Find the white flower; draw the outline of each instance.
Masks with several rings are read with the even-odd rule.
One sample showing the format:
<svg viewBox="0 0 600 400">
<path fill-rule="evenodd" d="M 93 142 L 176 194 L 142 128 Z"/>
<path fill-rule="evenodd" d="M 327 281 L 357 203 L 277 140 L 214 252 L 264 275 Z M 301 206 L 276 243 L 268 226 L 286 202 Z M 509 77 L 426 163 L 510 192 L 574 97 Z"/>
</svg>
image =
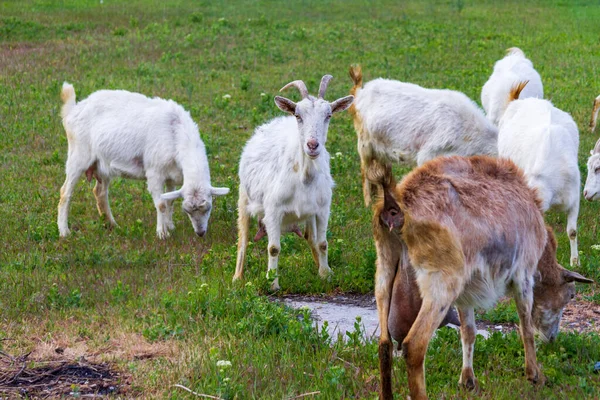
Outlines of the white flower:
<svg viewBox="0 0 600 400">
<path fill-rule="evenodd" d="M 343 156 L 343 153 L 339 152 L 337 152 L 334 154 L 338 157 L 339 157 Z"/>
<path fill-rule="evenodd" d="M 231 95 L 230 94 L 226 94 L 221 97 L 224 99 L 230 99 L 231 97 Z"/>
<path fill-rule="evenodd" d="M 203 289 L 208 287 L 209 285 L 206 283 L 204 283 L 200 285 L 200 289 Z"/>
<path fill-rule="evenodd" d="M 591 248 L 594 250 L 600 250 L 600 244 L 594 244 L 596 245 L 592 245 Z"/>
<path fill-rule="evenodd" d="M 254 284 L 250 281 L 249 281 L 244 285 L 247 287 L 252 287 L 253 285 Z"/>
<path fill-rule="evenodd" d="M 224 360 L 218 360 L 216 364 L 218 366 L 216 367 L 227 368 L 232 366 L 232 364 L 230 361 Z"/>
<path fill-rule="evenodd" d="M 260 96 L 263 97 L 267 96 L 267 94 L 263 92 L 262 93 L 261 91 Z"/>
</svg>

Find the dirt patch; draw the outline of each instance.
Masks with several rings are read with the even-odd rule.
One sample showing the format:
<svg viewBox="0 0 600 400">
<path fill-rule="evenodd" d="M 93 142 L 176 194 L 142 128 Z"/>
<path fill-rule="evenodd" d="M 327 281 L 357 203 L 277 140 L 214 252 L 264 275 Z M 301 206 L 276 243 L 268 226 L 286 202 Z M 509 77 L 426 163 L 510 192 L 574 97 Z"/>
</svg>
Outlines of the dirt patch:
<svg viewBox="0 0 600 400">
<path fill-rule="evenodd" d="M 296 308 L 306 307 L 311 309 L 315 324 L 320 327 L 324 321 L 328 321 L 330 335 L 336 338 L 339 333 L 345 336 L 347 331 L 354 332 L 356 328 L 356 317 L 360 316 L 360 323 L 365 337 L 370 338 L 379 334 L 378 330 L 379 326 L 375 299 L 373 295 L 342 294 L 344 295 L 285 295 L 278 299 L 290 306 Z M 561 322 L 561 331 L 582 333 L 595 332 L 600 332 L 600 305 L 582 299 L 580 295 L 574 301 L 570 302 L 564 310 Z M 491 332 L 497 331 L 505 333 L 517 330 L 517 325 L 513 323 L 492 323 L 488 321 L 478 320 L 476 322 L 478 333 L 487 338 Z"/>
<path fill-rule="evenodd" d="M 129 385 L 129 378 L 106 363 L 97 364 L 88 362 L 83 359 L 77 361 L 57 360 L 51 361 L 35 361 L 29 359 L 30 354 L 15 357 L 0 351 L 0 399 L 4 396 L 8 398 L 20 397 L 45 399 L 50 398 L 56 398 L 70 395 L 92 397 L 120 393 L 124 393 Z"/>
<path fill-rule="evenodd" d="M 571 302 L 565 307 L 561 321 L 561 330 L 566 331 L 572 331 L 580 333 L 593 332 L 600 333 L 600 305 L 582 299 L 581 296 L 577 296 L 575 300 Z"/>
<path fill-rule="evenodd" d="M 78 359 L 83 357 L 95 363 L 110 362 L 126 359 L 133 360 L 149 359 L 160 357 L 173 358 L 178 351 L 178 345 L 171 341 L 148 342 L 141 334 L 120 332 L 112 335 L 110 339 L 99 345 L 90 343 L 86 338 L 70 335 L 66 333 L 54 333 L 52 337 L 35 340 L 35 344 L 31 352 L 31 358 L 38 360 L 60 360 L 65 358 L 72 359 Z"/>
</svg>

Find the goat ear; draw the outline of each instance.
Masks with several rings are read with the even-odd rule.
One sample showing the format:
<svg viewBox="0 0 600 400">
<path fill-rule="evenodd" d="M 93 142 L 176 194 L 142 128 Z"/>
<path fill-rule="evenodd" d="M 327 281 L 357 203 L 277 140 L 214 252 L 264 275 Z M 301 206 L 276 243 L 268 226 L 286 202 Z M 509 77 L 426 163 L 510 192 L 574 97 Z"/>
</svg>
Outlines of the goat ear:
<svg viewBox="0 0 600 400">
<path fill-rule="evenodd" d="M 297 104 L 292 101 L 286 98 L 279 96 L 275 96 L 274 101 L 278 108 L 283 111 L 289 113 L 293 115 L 295 114 L 296 105 Z"/>
<path fill-rule="evenodd" d="M 174 191 L 165 193 L 160 196 L 162 200 L 168 201 L 183 197 L 183 194 L 181 189 Z"/>
<path fill-rule="evenodd" d="M 593 283 L 594 281 L 583 276 L 576 272 L 565 269 L 564 268 L 563 275 L 563 276 L 566 282 L 572 282 L 589 283 Z"/>
<path fill-rule="evenodd" d="M 229 188 L 218 188 L 212 187 L 211 190 L 211 194 L 214 196 L 222 196 L 228 194 L 230 190 Z"/>
<path fill-rule="evenodd" d="M 336 100 L 333 102 L 331 104 L 332 113 L 335 113 L 343 111 L 350 107 L 352 103 L 354 100 L 354 96 L 350 95 Z"/>
</svg>

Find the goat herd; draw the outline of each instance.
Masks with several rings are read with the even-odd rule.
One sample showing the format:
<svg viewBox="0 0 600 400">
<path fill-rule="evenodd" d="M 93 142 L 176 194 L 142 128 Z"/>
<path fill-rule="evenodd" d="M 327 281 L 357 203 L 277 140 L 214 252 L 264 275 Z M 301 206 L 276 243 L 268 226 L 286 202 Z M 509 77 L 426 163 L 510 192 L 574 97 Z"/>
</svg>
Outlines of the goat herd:
<svg viewBox="0 0 600 400">
<path fill-rule="evenodd" d="M 279 289 L 277 270 L 281 233 L 294 232 L 306 238 L 322 277 L 329 276 L 327 232 L 333 185 L 325 142 L 332 114 L 349 109 L 357 133 L 365 204 L 378 194 L 374 208 L 373 231 L 377 252 L 375 289 L 381 332 L 379 347 L 382 399 L 392 399 L 392 338 L 400 343 L 406 362 L 411 399 L 426 399 L 424 357 L 433 332 L 442 322 L 455 317 L 453 304 L 460 318 L 463 364 L 460 383 L 471 390 L 476 384 L 472 363 L 475 334 L 474 307 L 490 307 L 507 292 L 516 301 L 525 353 L 526 378 L 535 383 L 544 382 L 535 354 L 534 330 L 545 340 L 555 339 L 564 306 L 575 296 L 574 282 L 591 283 L 588 279 L 557 264 L 556 241 L 551 228 L 544 224 L 543 213 L 553 206 L 566 211 L 572 265 L 578 265 L 577 236 L 580 178 L 577 160 L 579 142 L 578 129 L 571 116 L 543 99 L 542 79 L 520 49 L 512 48 L 494 67 L 492 75 L 482 90 L 482 103 L 488 118 L 464 93 L 448 90 L 435 90 L 393 80 L 377 79 L 363 85 L 360 66 L 349 69 L 354 84 L 350 95 L 328 103 L 324 98 L 331 75 L 323 76 L 317 97 L 310 96 L 303 81 L 293 81 L 282 88 L 298 88 L 302 98 L 298 103 L 276 95 L 276 107 L 292 116 L 278 117 L 257 128 L 243 150 L 239 164 L 238 251 L 234 280 L 242 278 L 252 216 L 259 219 L 255 241 L 268 237 L 268 270 L 274 278 L 272 288 Z M 73 86 L 65 82 L 62 89 L 62 117 L 69 144 L 66 174 L 58 208 L 59 235 L 68 236 L 68 207 L 76 183 L 83 174 L 97 182 L 93 190 L 99 213 L 115 226 L 108 199 L 109 180 L 117 175 L 146 180 L 157 211 L 157 236 L 165 239 L 173 228 L 173 200 L 180 198 L 198 236 L 205 235 L 214 197 L 227 194 L 230 189 L 212 187 L 205 148 L 190 114 L 175 102 L 120 90 L 102 90 L 77 103 Z M 589 157 L 584 197 L 588 200 L 600 199 L 600 139 Z M 397 184 L 390 168 L 394 161 L 419 165 Z M 600 95 L 595 101 L 590 126 L 593 130 L 600 104 Z M 305 224 L 303 235 L 298 224 Z"/>
</svg>

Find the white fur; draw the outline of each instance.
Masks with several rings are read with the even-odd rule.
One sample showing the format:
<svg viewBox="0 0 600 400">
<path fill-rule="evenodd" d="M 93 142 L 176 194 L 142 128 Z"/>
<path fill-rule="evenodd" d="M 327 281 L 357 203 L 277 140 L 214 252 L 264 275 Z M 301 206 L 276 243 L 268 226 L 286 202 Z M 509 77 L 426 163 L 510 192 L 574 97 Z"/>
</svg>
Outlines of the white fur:
<svg viewBox="0 0 600 400">
<path fill-rule="evenodd" d="M 595 201 L 600 200 L 600 138 L 596 144 L 593 150 L 590 151 L 590 156 L 587 162 L 587 176 L 583 193 L 586 200 L 591 201 Z"/>
<path fill-rule="evenodd" d="M 577 127 L 571 116 L 555 107 L 547 100 L 528 98 L 528 99 L 512 101 L 508 106 L 501 120 L 498 144 L 499 148 L 499 156 L 509 158 L 523 169 L 530 186 L 537 188 L 544 212 L 552 207 L 567 212 L 567 231 L 569 235 L 571 247 L 571 265 L 578 265 L 578 255 L 576 234 L 580 195 L 580 175 L 578 165 L 578 158 L 579 135 Z"/>
<path fill-rule="evenodd" d="M 427 89 L 414 84 L 380 78 L 369 82 L 356 91 L 355 107 L 362 123 L 362 133 L 358 132 L 358 150 L 363 168 L 368 169 L 372 159 L 384 164 L 395 162 L 421 165 L 427 161 L 442 155 L 455 155 L 468 156 L 481 154 L 495 156 L 497 152 L 497 128 L 487 120 L 480 108 L 462 92 L 449 90 Z M 372 188 L 363 180 L 365 199 L 365 203 L 369 205 Z"/>
<path fill-rule="evenodd" d="M 350 106 L 353 96 L 348 96 L 332 103 L 310 96 L 296 104 L 285 98 L 275 97 L 278 107 L 294 116 L 278 117 L 263 125 L 258 127 L 242 152 L 239 169 L 240 180 L 238 210 L 239 220 L 238 256 L 234 280 L 242 277 L 248 234 L 250 216 L 257 217 L 265 226 L 268 238 L 269 259 L 268 271 L 275 271 L 272 289 L 279 289 L 277 267 L 281 233 L 296 223 L 306 223 L 306 237 L 319 267 L 319 273 L 323 278 L 332 272 L 328 265 L 326 235 L 334 183 L 330 173 L 330 157 L 325 147 L 329 122 L 332 113 L 342 111 Z M 315 150 L 308 147 L 310 142 L 319 144 Z"/>
<path fill-rule="evenodd" d="M 61 189 L 61 198 L 58 209 L 58 224 L 60 236 L 67 236 L 70 232 L 68 226 L 68 213 L 70 200 L 77 181 L 85 172 L 90 180 L 94 177 L 97 181 L 94 191 L 100 215 L 104 214 L 112 226 L 116 225 L 108 203 L 108 188 L 111 178 L 118 176 L 146 180 L 157 210 L 157 236 L 164 239 L 174 227 L 172 220 L 173 200 L 182 196 L 184 210 L 188 215 L 197 234 L 203 236 L 206 231 L 214 196 L 226 194 L 230 189 L 211 187 L 210 174 L 204 145 L 199 135 L 198 128 L 187 111 L 173 101 L 147 97 L 143 95 L 122 90 L 99 90 L 77 104 L 73 86 L 65 82 L 61 94 L 64 104 L 62 110 L 63 123 L 69 144 L 65 183 Z M 174 192 L 174 185 L 182 184 L 182 188 Z M 163 195 L 165 185 L 171 192 Z"/>
<path fill-rule="evenodd" d="M 482 105 L 489 119 L 493 124 L 498 125 L 503 114 L 507 106 L 507 100 L 511 87 L 518 82 L 529 81 L 525 88 L 521 91 L 519 98 L 523 99 L 532 97 L 537 98 L 543 98 L 543 87 L 540 75 L 534 68 L 532 62 L 526 58 L 524 53 L 519 48 L 510 48 L 505 57 L 495 63 L 493 73 L 483 87 L 481 94 L 481 99 Z"/>
</svg>

